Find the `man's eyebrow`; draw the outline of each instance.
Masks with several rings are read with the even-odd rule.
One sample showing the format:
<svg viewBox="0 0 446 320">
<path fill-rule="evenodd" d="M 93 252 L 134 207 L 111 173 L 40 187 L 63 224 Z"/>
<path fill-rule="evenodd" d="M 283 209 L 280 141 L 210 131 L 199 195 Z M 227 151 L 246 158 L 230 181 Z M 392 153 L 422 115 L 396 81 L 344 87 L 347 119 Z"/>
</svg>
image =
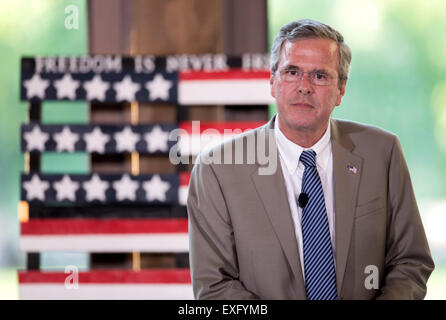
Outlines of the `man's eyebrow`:
<svg viewBox="0 0 446 320">
<path fill-rule="evenodd" d="M 316 73 L 320 73 L 328 75 L 330 74 L 327 70 L 318 68 L 312 70 L 309 72 Z M 284 70 L 297 70 L 301 71 L 302 69 L 297 66 L 293 65 L 289 65 L 285 67 L 284 66 Z"/>
<path fill-rule="evenodd" d="M 286 65 L 288 66 L 284 67 L 284 70 L 301 70 L 298 66 L 292 65 Z"/>
<path fill-rule="evenodd" d="M 320 73 L 329 75 L 329 72 L 324 69 L 316 69 L 312 70 L 313 73 L 317 73 L 321 74 Z"/>
</svg>

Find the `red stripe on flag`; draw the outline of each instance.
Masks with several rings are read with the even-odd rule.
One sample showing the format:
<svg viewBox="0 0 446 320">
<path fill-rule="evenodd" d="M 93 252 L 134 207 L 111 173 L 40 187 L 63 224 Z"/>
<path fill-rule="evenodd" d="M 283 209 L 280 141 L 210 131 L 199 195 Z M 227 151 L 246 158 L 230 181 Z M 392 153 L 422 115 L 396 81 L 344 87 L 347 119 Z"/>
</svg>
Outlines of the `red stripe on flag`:
<svg viewBox="0 0 446 320">
<path fill-rule="evenodd" d="M 175 283 L 190 284 L 191 282 L 189 269 L 150 269 L 137 272 L 126 270 L 99 270 L 84 272 L 79 272 L 79 284 L 88 284 L 113 283 L 117 284 L 144 283 Z M 33 283 L 57 283 L 64 284 L 67 278 L 73 274 L 71 273 L 35 271 L 18 271 L 18 279 L 20 284 Z"/>
<path fill-rule="evenodd" d="M 266 79 L 270 78 L 270 70 L 249 71 L 245 71 L 241 69 L 230 69 L 227 71 L 181 71 L 179 74 L 179 81 L 207 80 L 247 80 Z"/>
<path fill-rule="evenodd" d="M 112 219 L 108 220 L 94 219 L 32 219 L 27 222 L 21 223 L 21 235 L 54 235 L 85 234 L 134 234 L 157 233 L 188 233 L 187 218 L 167 218 L 165 219 Z"/>
<path fill-rule="evenodd" d="M 189 184 L 190 178 L 190 174 L 189 172 L 187 173 L 180 173 L 180 186 L 188 186 Z"/>
</svg>

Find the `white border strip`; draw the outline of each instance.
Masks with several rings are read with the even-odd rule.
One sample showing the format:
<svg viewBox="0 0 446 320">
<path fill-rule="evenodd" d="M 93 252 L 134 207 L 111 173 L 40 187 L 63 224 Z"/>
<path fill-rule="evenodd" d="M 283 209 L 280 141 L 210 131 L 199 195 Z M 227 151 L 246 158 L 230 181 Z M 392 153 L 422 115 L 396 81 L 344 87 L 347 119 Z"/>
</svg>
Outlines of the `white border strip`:
<svg viewBox="0 0 446 320">
<path fill-rule="evenodd" d="M 179 204 L 182 205 L 186 206 L 187 205 L 188 191 L 189 187 L 188 185 L 186 186 L 180 186 L 178 190 L 179 192 Z"/>
<path fill-rule="evenodd" d="M 183 80 L 179 82 L 178 89 L 178 100 L 179 104 L 187 105 L 194 104 L 270 104 L 275 102 L 273 98 L 270 94 L 270 88 L 269 79 L 257 79 L 253 80 L 246 79 L 242 80 Z"/>
<path fill-rule="evenodd" d="M 24 300 L 35 300 L 39 299 L 46 300 L 71 300 L 86 299 L 111 300 L 124 299 L 147 300 L 190 300 L 194 299 L 191 284 L 103 284 L 79 284 L 77 288 L 67 288 L 62 284 L 19 284 L 19 299 Z"/>
<path fill-rule="evenodd" d="M 125 235 L 121 234 L 107 235 L 109 234 L 91 235 L 21 235 L 20 240 L 20 250 L 27 252 L 56 251 L 78 251 L 101 252 L 130 252 L 134 251 L 147 252 L 189 252 L 189 242 L 187 233 L 160 233 L 151 235 L 135 234 Z"/>
</svg>

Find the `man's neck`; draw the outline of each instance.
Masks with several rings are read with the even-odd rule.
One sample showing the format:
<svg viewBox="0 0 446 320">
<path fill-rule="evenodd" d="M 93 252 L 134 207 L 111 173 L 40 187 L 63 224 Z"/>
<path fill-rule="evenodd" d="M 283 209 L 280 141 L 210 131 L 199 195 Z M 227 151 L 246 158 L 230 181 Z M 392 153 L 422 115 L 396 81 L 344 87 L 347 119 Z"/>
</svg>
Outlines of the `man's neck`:
<svg viewBox="0 0 446 320">
<path fill-rule="evenodd" d="M 328 121 L 326 125 L 315 129 L 308 129 L 306 128 L 301 130 L 291 129 L 283 123 L 281 123 L 279 117 L 279 126 L 280 130 L 284 135 L 288 139 L 294 143 L 304 148 L 309 148 L 316 144 L 322 137 L 326 131 L 328 127 Z"/>
</svg>

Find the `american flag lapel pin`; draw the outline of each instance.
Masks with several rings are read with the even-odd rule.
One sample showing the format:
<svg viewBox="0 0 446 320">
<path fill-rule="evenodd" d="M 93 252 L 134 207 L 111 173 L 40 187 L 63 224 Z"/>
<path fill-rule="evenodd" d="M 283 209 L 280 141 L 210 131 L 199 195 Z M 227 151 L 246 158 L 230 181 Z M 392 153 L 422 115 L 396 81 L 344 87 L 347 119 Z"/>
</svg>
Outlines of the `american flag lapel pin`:
<svg viewBox="0 0 446 320">
<path fill-rule="evenodd" d="M 350 164 L 348 165 L 347 166 L 348 170 L 351 172 L 355 174 L 358 172 L 358 169 L 354 166 Z"/>
</svg>

